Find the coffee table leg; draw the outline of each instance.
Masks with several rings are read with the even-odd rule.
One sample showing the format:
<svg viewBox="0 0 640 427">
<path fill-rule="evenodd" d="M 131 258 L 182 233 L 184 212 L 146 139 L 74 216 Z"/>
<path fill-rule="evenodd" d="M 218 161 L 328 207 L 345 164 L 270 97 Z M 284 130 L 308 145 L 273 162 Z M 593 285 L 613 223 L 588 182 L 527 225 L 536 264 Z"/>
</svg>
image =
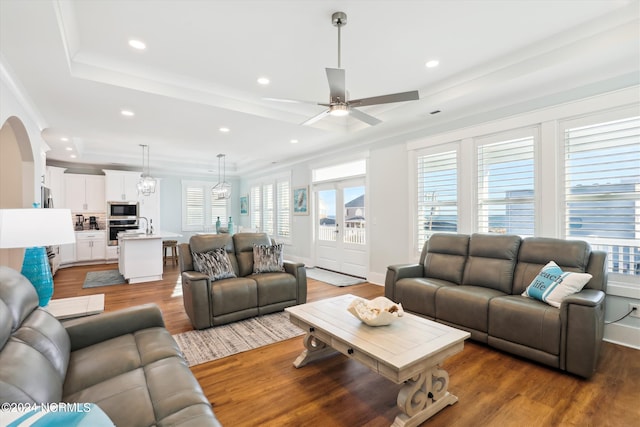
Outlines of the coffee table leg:
<svg viewBox="0 0 640 427">
<path fill-rule="evenodd" d="M 304 338 L 303 341 L 305 349 L 297 358 L 293 363 L 296 368 L 300 368 L 310 362 L 338 352 L 325 343 L 316 338 L 313 334 L 307 333 Z"/>
<path fill-rule="evenodd" d="M 407 381 L 398 394 L 397 403 L 402 412 L 395 419 L 391 427 L 409 427 L 416 426 L 435 414 L 446 406 L 451 405 L 457 402 L 458 398 L 447 391 L 449 379 L 448 373 L 443 369 L 438 366 L 436 366 Z"/>
</svg>

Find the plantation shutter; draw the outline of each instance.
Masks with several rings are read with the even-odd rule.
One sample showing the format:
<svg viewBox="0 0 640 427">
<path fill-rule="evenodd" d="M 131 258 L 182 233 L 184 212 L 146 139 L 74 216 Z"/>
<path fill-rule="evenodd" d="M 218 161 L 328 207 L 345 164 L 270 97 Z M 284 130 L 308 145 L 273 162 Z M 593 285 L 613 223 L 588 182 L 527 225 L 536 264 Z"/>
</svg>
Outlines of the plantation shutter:
<svg viewBox="0 0 640 427">
<path fill-rule="evenodd" d="M 261 209 L 261 189 L 259 185 L 255 186 L 252 186 L 250 190 L 250 202 L 251 222 L 251 226 L 252 230 L 257 231 L 261 230 L 261 216 L 262 218 Z"/>
<path fill-rule="evenodd" d="M 262 187 L 263 225 L 263 232 L 273 236 L 274 230 L 274 213 L 273 190 L 273 184 L 266 184 Z"/>
<path fill-rule="evenodd" d="M 457 205 L 458 201 L 457 188 L 457 150 L 428 155 L 421 155 L 417 157 L 417 206 L 418 248 L 421 249 L 424 243 L 430 235 L 436 232 L 456 232 L 458 221 Z"/>
<path fill-rule="evenodd" d="M 204 227 L 205 211 L 204 207 L 205 199 L 204 188 L 202 187 L 191 186 L 186 188 L 186 218 L 185 225 L 189 227 Z"/>
<path fill-rule="evenodd" d="M 478 190 L 477 198 L 478 226 L 478 231 L 506 234 L 516 234 L 522 236 L 533 236 L 535 231 L 534 192 L 534 136 L 526 137 L 495 142 L 482 143 L 482 139 L 478 140 L 477 158 L 478 174 L 477 180 Z"/>
<path fill-rule="evenodd" d="M 290 184 L 288 180 L 284 181 L 278 181 L 276 190 L 277 216 L 277 237 L 290 237 L 290 227 L 291 203 L 290 205 L 291 193 Z"/>
<path fill-rule="evenodd" d="M 227 204 L 227 199 L 218 199 L 216 192 L 212 187 L 211 194 L 211 220 L 213 227 L 219 217 L 222 227 L 227 227 L 228 223 Z"/>
<path fill-rule="evenodd" d="M 640 276 L 640 116 L 627 118 L 585 125 L 584 120 L 568 121 L 564 127 L 564 188 L 565 202 L 564 213 L 565 237 L 587 240 L 593 248 L 608 252 L 608 272 Z"/>
</svg>

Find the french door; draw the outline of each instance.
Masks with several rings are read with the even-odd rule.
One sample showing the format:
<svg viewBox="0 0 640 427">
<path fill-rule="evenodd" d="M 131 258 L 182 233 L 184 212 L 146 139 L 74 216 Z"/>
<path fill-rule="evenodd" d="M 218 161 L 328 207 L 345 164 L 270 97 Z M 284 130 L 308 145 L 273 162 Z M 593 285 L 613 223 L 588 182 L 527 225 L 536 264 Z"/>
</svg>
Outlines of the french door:
<svg viewBox="0 0 640 427">
<path fill-rule="evenodd" d="M 365 202 L 365 186 L 364 179 L 327 183 L 314 186 L 315 207 L 314 216 L 315 226 L 316 266 L 331 270 L 361 277 L 365 277 L 368 269 L 367 260 L 367 236 Z"/>
</svg>

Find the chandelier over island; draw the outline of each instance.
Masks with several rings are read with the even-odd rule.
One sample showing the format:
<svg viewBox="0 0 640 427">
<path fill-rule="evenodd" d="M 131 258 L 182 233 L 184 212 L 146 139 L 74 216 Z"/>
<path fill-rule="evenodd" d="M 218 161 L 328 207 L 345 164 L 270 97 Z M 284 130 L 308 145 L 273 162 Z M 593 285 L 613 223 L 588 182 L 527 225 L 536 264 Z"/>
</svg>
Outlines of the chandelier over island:
<svg viewBox="0 0 640 427">
<path fill-rule="evenodd" d="M 143 171 L 140 179 L 137 185 L 138 193 L 147 196 L 155 192 L 156 188 L 156 179 L 150 176 L 149 167 L 149 149 L 148 145 L 140 144 L 142 148 L 143 154 L 142 159 L 143 157 L 142 167 Z M 146 169 L 145 166 L 145 150 L 146 152 Z"/>
</svg>

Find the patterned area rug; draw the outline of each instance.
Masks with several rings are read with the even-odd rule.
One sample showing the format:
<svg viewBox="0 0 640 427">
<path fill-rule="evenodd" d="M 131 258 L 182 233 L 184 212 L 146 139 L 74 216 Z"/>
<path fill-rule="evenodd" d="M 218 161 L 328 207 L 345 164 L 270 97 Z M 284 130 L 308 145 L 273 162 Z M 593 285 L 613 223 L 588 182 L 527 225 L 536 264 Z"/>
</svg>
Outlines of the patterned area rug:
<svg viewBox="0 0 640 427">
<path fill-rule="evenodd" d="M 307 277 L 327 283 L 335 286 L 342 287 L 349 286 L 367 282 L 364 279 L 357 277 L 342 274 L 319 268 L 306 268 Z"/>
<path fill-rule="evenodd" d="M 103 271 L 87 272 L 84 283 L 82 288 L 90 288 L 113 285 L 126 284 L 126 280 L 124 278 L 119 272 L 118 270 L 107 270 Z"/>
<path fill-rule="evenodd" d="M 189 366 L 193 366 L 288 339 L 302 335 L 304 331 L 291 323 L 287 312 L 279 312 L 202 330 L 184 332 L 173 336 L 182 351 Z"/>
</svg>

